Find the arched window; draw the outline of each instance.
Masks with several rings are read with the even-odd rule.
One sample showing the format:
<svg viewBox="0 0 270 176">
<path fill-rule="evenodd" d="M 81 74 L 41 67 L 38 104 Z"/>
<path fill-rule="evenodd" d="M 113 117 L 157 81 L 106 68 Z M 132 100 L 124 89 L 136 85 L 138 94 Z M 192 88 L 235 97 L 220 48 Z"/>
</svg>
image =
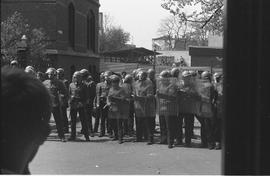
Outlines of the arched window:
<svg viewBox="0 0 270 176">
<path fill-rule="evenodd" d="M 95 33 L 96 29 L 94 28 L 96 28 L 95 23 L 95 16 L 93 12 L 94 11 L 89 11 L 87 15 L 87 49 L 92 50 L 94 53 L 95 51 Z"/>
<path fill-rule="evenodd" d="M 68 38 L 69 44 L 73 49 L 75 46 L 75 9 L 73 4 L 71 2 L 68 7 L 68 18 L 69 22 L 68 31 Z"/>
</svg>

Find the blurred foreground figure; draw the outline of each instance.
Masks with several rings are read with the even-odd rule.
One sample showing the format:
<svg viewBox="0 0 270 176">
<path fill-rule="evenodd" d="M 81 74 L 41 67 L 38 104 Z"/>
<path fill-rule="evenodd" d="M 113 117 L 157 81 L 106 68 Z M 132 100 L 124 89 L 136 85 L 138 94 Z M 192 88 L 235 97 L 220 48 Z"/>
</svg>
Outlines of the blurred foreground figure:
<svg viewBox="0 0 270 176">
<path fill-rule="evenodd" d="M 51 101 L 49 92 L 39 80 L 20 69 L 8 67 L 1 68 L 1 107 L 3 108 L 1 114 L 1 174 L 30 174 L 28 167 L 28 164 L 33 160 L 39 148 L 39 146 L 43 144 L 50 131 L 49 125 L 49 121 L 51 113 Z"/>
</svg>

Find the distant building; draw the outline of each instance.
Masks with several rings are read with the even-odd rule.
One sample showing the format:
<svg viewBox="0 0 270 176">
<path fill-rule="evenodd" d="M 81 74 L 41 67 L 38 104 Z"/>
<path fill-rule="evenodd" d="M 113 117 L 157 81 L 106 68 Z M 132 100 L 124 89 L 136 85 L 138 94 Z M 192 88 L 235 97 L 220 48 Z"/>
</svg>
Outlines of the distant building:
<svg viewBox="0 0 270 176">
<path fill-rule="evenodd" d="M 2 20 L 4 20 L 16 11 L 20 12 L 28 21 L 31 26 L 38 28 L 42 27 L 48 35 L 51 43 L 47 48 L 46 52 L 47 56 L 50 61 L 52 66 L 56 68 L 61 67 L 65 69 L 67 78 L 71 78 L 71 76 L 75 70 L 79 70 L 85 68 L 89 70 L 95 78 L 98 78 L 99 66 L 98 41 L 99 23 L 99 7 L 100 5 L 98 0 L 21 0 L 2 0 L 1 5 L 1 14 Z M 45 69 L 41 71 L 45 71 Z"/>
</svg>

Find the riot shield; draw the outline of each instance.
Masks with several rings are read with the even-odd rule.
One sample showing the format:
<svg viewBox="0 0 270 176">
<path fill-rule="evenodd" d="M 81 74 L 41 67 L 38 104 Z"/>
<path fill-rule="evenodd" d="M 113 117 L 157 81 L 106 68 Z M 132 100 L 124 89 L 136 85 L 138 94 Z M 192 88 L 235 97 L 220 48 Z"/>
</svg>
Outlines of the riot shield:
<svg viewBox="0 0 270 176">
<path fill-rule="evenodd" d="M 223 84 L 221 81 L 220 83 L 216 83 L 216 85 L 215 85 L 217 93 L 218 93 L 216 101 L 217 115 L 218 118 L 221 118 L 223 114 L 223 105 L 222 107 L 223 99 Z"/>
<path fill-rule="evenodd" d="M 211 97 L 212 85 L 208 80 L 198 79 L 196 82 L 195 87 L 197 92 L 200 96 L 201 98 L 201 102 L 200 111 L 198 115 L 202 117 L 211 118 L 212 118 L 214 114 L 213 113 L 213 107 Z"/>
<path fill-rule="evenodd" d="M 179 108 L 178 107 L 178 98 L 177 93 L 179 89 L 179 80 L 176 78 L 159 78 L 156 83 L 157 85 L 157 97 L 158 107 L 158 113 L 159 115 L 170 116 L 176 116 L 178 113 Z"/>
</svg>

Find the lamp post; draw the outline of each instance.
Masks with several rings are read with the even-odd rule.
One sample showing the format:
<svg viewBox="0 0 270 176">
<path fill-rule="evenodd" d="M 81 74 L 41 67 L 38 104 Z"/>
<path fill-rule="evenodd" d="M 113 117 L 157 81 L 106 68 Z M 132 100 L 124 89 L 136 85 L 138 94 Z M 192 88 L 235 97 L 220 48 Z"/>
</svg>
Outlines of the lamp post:
<svg viewBox="0 0 270 176">
<path fill-rule="evenodd" d="M 26 35 L 23 35 L 21 39 L 17 44 L 17 54 L 19 66 L 20 67 L 24 69 L 26 67 L 27 63 L 27 58 L 28 50 L 27 39 Z"/>
<path fill-rule="evenodd" d="M 155 72 L 156 70 L 155 71 L 156 68 L 156 49 L 154 49 L 154 55 L 153 68 Z"/>
</svg>

